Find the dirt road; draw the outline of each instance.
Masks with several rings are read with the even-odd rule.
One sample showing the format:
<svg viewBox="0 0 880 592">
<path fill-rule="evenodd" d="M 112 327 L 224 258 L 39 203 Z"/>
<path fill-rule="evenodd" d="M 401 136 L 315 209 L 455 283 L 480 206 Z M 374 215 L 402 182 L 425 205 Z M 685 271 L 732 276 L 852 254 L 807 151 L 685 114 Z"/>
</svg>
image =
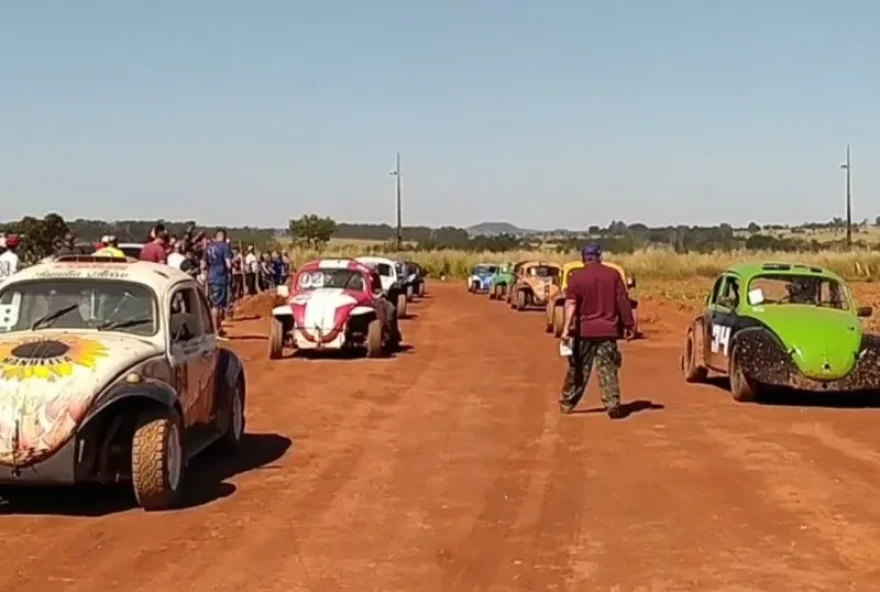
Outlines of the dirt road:
<svg viewBox="0 0 880 592">
<path fill-rule="evenodd" d="M 6 591 L 320 591 L 673 591 L 880 590 L 880 413 L 873 409 L 735 404 L 720 387 L 684 385 L 678 372 L 679 343 L 658 338 L 624 346 L 623 398 L 640 402 L 629 419 L 613 423 L 598 412 L 559 416 L 555 401 L 563 370 L 552 339 L 542 332 L 541 314 L 515 313 L 485 297 L 471 296 L 457 285 L 434 287 L 431 298 L 413 306 L 417 318 L 403 322 L 404 336 L 413 348 L 388 361 L 266 360 L 263 321 L 238 322 L 231 345 L 246 358 L 250 396 L 247 440 L 241 461 L 233 468 L 208 459 L 197 467 L 199 487 L 186 510 L 146 515 L 117 496 L 78 490 L 41 493 L 0 509 L 1 590 Z M 592 386 L 586 406 L 595 406 L 599 397 Z"/>
</svg>

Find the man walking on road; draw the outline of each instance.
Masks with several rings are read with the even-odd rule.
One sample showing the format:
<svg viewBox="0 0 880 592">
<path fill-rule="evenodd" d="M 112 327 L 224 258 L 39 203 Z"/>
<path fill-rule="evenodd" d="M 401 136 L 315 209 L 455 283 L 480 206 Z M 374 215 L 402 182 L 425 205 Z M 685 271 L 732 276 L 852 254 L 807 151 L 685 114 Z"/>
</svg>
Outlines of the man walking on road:
<svg viewBox="0 0 880 592">
<path fill-rule="evenodd" d="M 226 240 L 226 231 L 221 229 L 215 233 L 215 240 L 207 246 L 203 263 L 207 278 L 208 294 L 213 322 L 217 330 L 218 337 L 225 338 L 226 334 L 222 326 L 228 304 L 232 255 L 230 247 Z"/>
<path fill-rule="evenodd" d="M 622 329 L 623 335 L 628 341 L 634 337 L 634 319 L 626 288 L 620 275 L 616 270 L 601 264 L 601 248 L 597 245 L 589 245 L 582 250 L 584 268 L 573 273 L 567 286 L 563 334 L 562 339 L 570 343 L 571 354 L 559 404 L 562 413 L 571 413 L 583 396 L 595 361 L 604 406 L 609 417 L 618 420 L 626 415 L 620 405 L 620 393 L 618 372 L 622 359 L 616 343 Z"/>
</svg>

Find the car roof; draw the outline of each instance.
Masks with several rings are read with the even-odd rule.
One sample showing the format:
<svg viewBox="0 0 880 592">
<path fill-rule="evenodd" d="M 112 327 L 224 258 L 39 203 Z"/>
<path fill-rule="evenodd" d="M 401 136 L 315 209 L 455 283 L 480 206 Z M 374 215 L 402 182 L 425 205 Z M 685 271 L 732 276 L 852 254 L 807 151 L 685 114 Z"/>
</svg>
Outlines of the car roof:
<svg viewBox="0 0 880 592">
<path fill-rule="evenodd" d="M 583 261 L 579 260 L 575 261 L 571 261 L 567 262 L 562 265 L 562 271 L 566 273 L 574 269 L 578 269 L 584 266 Z"/>
<path fill-rule="evenodd" d="M 119 259 L 97 256 L 76 256 L 66 257 L 62 256 L 58 259 L 37 264 L 23 269 L 8 278 L 4 285 L 8 286 L 22 282 L 51 279 L 83 279 L 128 281 L 143 285 L 157 293 L 161 293 L 179 282 L 195 282 L 189 275 L 173 267 L 163 264 L 125 259 Z"/>
<path fill-rule="evenodd" d="M 725 270 L 724 274 L 732 274 L 744 278 L 750 278 L 756 275 L 769 274 L 809 275 L 834 279 L 842 283 L 846 282 L 840 276 L 829 270 L 820 267 L 794 263 L 762 262 L 748 262 L 732 266 Z"/>
<path fill-rule="evenodd" d="M 343 269 L 353 271 L 360 271 L 364 273 L 370 273 L 370 268 L 362 262 L 352 259 L 322 259 L 309 261 L 300 266 L 299 271 L 315 271 L 325 269 Z"/>
<path fill-rule="evenodd" d="M 394 266 L 394 261 L 388 258 L 375 256 L 364 256 L 362 257 L 358 257 L 354 260 L 360 263 L 368 265 L 375 265 L 382 264 Z"/>
</svg>

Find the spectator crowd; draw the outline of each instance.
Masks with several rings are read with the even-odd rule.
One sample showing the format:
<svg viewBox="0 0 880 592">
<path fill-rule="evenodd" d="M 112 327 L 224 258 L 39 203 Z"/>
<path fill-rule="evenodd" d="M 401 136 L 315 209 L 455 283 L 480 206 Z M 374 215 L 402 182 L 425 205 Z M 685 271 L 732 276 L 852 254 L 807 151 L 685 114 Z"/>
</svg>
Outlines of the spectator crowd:
<svg viewBox="0 0 880 592">
<path fill-rule="evenodd" d="M 143 244 L 129 243 L 121 245 L 115 236 L 107 235 L 96 245 L 78 242 L 73 234 L 69 233 L 55 243 L 54 255 L 95 255 L 121 258 L 126 257 L 168 265 L 187 273 L 199 282 L 208 298 L 219 334 L 223 336 L 222 321 L 231 315 L 235 303 L 246 295 L 255 295 L 286 283 L 291 272 L 291 263 L 287 254 L 279 251 L 264 254 L 251 245 L 242 250 L 241 246 L 235 246 L 225 230 L 219 228 L 212 237 L 203 232 L 196 233 L 195 224 L 189 223 L 181 237 L 171 235 L 160 222 L 154 226 Z M 18 237 L 0 235 L 0 282 L 17 271 L 19 264 L 16 248 L 18 244 Z"/>
</svg>

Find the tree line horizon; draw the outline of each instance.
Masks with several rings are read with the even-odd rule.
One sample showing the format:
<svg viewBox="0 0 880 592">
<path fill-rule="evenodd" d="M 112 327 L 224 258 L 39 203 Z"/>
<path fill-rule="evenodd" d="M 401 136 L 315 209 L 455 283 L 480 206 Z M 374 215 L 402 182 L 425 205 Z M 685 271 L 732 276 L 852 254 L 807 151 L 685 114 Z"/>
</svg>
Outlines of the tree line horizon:
<svg viewBox="0 0 880 592">
<path fill-rule="evenodd" d="M 610 252 L 627 253 L 650 247 L 665 247 L 681 253 L 742 250 L 809 251 L 844 249 L 845 220 L 835 218 L 827 222 L 805 223 L 797 226 L 777 224 L 759 225 L 756 221 L 739 228 L 723 222 L 714 226 L 682 225 L 653 227 L 637 222 L 613 221 L 606 226 L 592 225 L 582 231 L 571 230 L 539 231 L 523 234 L 472 235 L 466 228 L 451 226 L 402 226 L 403 251 L 456 250 L 502 252 L 517 250 L 551 249 L 560 252 L 575 250 L 588 243 L 597 243 Z M 245 226 L 226 226 L 234 242 L 244 245 L 252 244 L 264 249 L 279 249 L 292 242 L 301 246 L 320 250 L 329 247 L 332 239 L 374 242 L 364 250 L 377 253 L 395 250 L 396 227 L 388 224 L 366 224 L 340 222 L 311 213 L 290 220 L 286 229 Z M 70 231 L 81 241 L 96 242 L 104 235 L 113 234 L 122 242 L 144 242 L 155 225 L 161 221 L 171 235 L 182 236 L 189 221 L 65 219 L 57 214 L 51 213 L 41 218 L 27 216 L 17 221 L 0 223 L 0 231 L 22 235 L 21 251 L 36 257 L 50 254 L 57 240 Z M 854 246 L 865 248 L 880 247 L 866 237 L 869 221 L 864 220 L 854 226 Z M 812 231 L 841 231 L 840 240 L 819 241 L 809 236 Z M 212 234 L 216 228 L 197 224 L 199 230 Z M 880 227 L 880 215 L 872 225 Z M 786 232 L 787 236 L 776 236 L 780 232 Z"/>
</svg>

